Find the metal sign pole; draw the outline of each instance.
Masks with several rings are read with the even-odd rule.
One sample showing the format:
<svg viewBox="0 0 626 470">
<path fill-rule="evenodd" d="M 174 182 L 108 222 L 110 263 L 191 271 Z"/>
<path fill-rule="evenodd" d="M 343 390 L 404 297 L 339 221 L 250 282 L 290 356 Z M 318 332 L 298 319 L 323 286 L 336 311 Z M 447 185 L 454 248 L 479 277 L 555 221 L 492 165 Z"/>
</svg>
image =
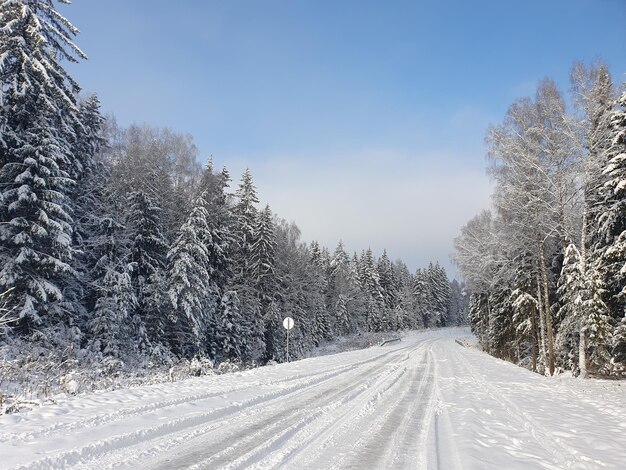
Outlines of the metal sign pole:
<svg viewBox="0 0 626 470">
<path fill-rule="evenodd" d="M 286 330 L 287 330 L 286 335 L 286 358 L 288 363 L 290 362 L 289 349 L 289 341 L 290 329 L 292 329 L 294 325 L 294 320 L 290 317 L 286 317 L 283 321 L 283 325 Z"/>
</svg>

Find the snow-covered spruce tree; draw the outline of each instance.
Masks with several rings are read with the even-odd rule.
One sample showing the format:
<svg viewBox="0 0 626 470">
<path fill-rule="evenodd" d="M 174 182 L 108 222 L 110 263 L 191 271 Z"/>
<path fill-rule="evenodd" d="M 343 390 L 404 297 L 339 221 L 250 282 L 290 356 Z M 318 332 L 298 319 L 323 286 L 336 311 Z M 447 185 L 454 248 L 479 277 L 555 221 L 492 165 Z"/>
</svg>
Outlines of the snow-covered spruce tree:
<svg viewBox="0 0 626 470">
<path fill-rule="evenodd" d="M 249 266 L 250 276 L 258 296 L 262 315 L 264 319 L 264 333 L 266 348 L 265 357 L 266 361 L 274 358 L 276 347 L 275 337 L 280 327 L 280 322 L 275 312 L 276 308 L 274 304 L 277 283 L 275 266 L 276 260 L 276 237 L 270 207 L 266 206 L 258 215 L 254 229 L 255 241 L 251 248 L 251 262 Z"/>
<path fill-rule="evenodd" d="M 427 275 L 428 282 L 432 298 L 432 307 L 436 326 L 447 326 L 447 313 L 450 297 L 450 285 L 445 271 L 438 263 L 434 264 L 430 263 L 428 268 Z"/>
<path fill-rule="evenodd" d="M 326 306 L 326 298 L 328 291 L 329 284 L 326 278 L 326 263 L 324 254 L 317 241 L 313 241 L 309 248 L 310 254 L 306 264 L 307 275 L 309 278 L 307 310 L 311 311 L 314 325 L 312 332 L 313 336 L 312 340 L 314 345 L 317 346 L 323 341 L 331 338 L 334 331 L 334 322 L 331 322 Z"/>
<path fill-rule="evenodd" d="M 137 303 L 136 313 L 145 326 L 150 341 L 155 346 L 164 340 L 165 315 L 161 308 L 163 304 L 162 294 L 168 244 L 162 230 L 161 221 L 162 210 L 151 198 L 148 194 L 141 191 L 134 191 L 127 197 L 128 212 L 126 218 L 127 237 L 129 241 L 129 260 L 132 271 L 131 280 Z"/>
<path fill-rule="evenodd" d="M 581 328 L 586 329 L 586 320 L 583 310 L 583 303 L 587 296 L 584 291 L 585 283 L 580 252 L 574 244 L 570 244 L 567 248 L 559 281 L 558 293 L 561 305 L 557 316 L 560 321 L 558 332 L 555 337 L 555 351 L 559 365 L 571 370 L 577 375 L 581 372 L 585 373 L 584 369 L 579 371 L 579 340 L 581 336 Z"/>
<path fill-rule="evenodd" d="M 429 285 L 427 279 L 426 271 L 418 268 L 413 279 L 413 294 L 415 301 L 415 324 L 427 328 L 433 326 L 431 322 L 432 314 L 432 302 Z"/>
<path fill-rule="evenodd" d="M 251 258 L 250 271 L 255 282 L 262 304 L 265 304 L 274 299 L 274 294 L 276 279 L 275 267 L 276 245 L 275 231 L 270 208 L 267 206 L 258 214 L 255 230 L 256 239 L 251 248 Z"/>
<path fill-rule="evenodd" d="M 241 181 L 235 194 L 236 201 L 233 208 L 234 224 L 234 234 L 236 237 L 236 249 L 234 254 L 235 268 L 235 275 L 244 282 L 253 280 L 250 271 L 252 247 L 256 241 L 255 232 L 258 211 L 255 205 L 259 202 L 250 170 L 247 168 L 242 176 Z"/>
<path fill-rule="evenodd" d="M 343 244 L 340 240 L 330 261 L 328 281 L 328 303 L 330 311 L 334 313 L 334 321 L 336 333 L 340 335 L 356 330 L 356 321 L 351 307 L 354 305 L 358 290 L 358 287 L 350 272 L 350 259 L 344 248 Z"/>
<path fill-rule="evenodd" d="M 362 282 L 359 257 L 355 251 L 349 262 L 349 277 L 353 286 L 355 286 L 354 294 L 352 297 L 351 305 L 353 306 L 353 312 L 351 319 L 354 323 L 355 327 L 355 331 L 362 331 L 367 330 L 367 308 L 368 296 L 365 288 Z"/>
<path fill-rule="evenodd" d="M 109 257 L 100 260 L 100 266 L 105 272 L 104 276 L 99 280 L 96 292 L 97 298 L 91 316 L 87 323 L 91 340 L 96 348 L 104 354 L 120 358 L 125 357 L 135 348 L 129 343 L 129 339 L 133 334 L 130 321 L 136 306 L 136 299 L 132 289 L 130 273 L 127 264 L 115 257 L 111 252 Z M 135 336 L 134 341 L 140 343 L 145 341 L 145 335 Z"/>
<path fill-rule="evenodd" d="M 396 324 L 394 328 L 399 329 L 419 328 L 419 324 L 414 324 L 415 315 L 414 311 L 415 307 L 415 300 L 413 294 L 413 287 L 414 279 L 405 263 L 398 260 L 393 265 L 393 277 L 396 283 L 396 303 L 394 316 Z"/>
<path fill-rule="evenodd" d="M 234 219 L 228 201 L 227 189 L 230 182 L 230 175 L 225 167 L 220 173 L 212 173 L 212 161 L 209 161 L 203 175 L 200 185 L 200 193 L 204 194 L 208 215 L 207 223 L 211 234 L 212 243 L 207 245 L 208 255 L 212 278 L 222 294 L 225 292 L 227 284 L 231 280 L 233 268 L 232 253 L 236 244 L 236 238 L 233 232 Z"/>
<path fill-rule="evenodd" d="M 217 347 L 217 352 L 216 359 L 222 361 L 226 360 L 235 361 L 242 361 L 247 357 L 249 347 L 247 343 L 245 324 L 241 311 L 241 306 L 238 294 L 234 291 L 227 291 L 222 296 L 219 307 L 218 324 L 214 341 Z"/>
<path fill-rule="evenodd" d="M 209 216 L 205 200 L 206 195 L 204 193 L 197 198 L 190 215 L 179 231 L 178 237 L 172 245 L 167 255 L 168 266 L 166 278 L 167 292 L 174 313 L 175 341 L 172 345 L 177 354 L 189 357 L 195 354 L 205 354 L 210 338 L 206 337 L 206 326 L 216 318 L 220 299 L 219 290 L 212 279 L 207 247 L 213 243 L 207 220 Z"/>
<path fill-rule="evenodd" d="M 523 289 L 517 289 L 511 293 L 510 298 L 514 312 L 512 320 L 518 340 L 518 350 L 527 338 L 530 338 L 531 349 L 530 354 L 530 358 L 531 362 L 530 367 L 533 372 L 537 372 L 537 360 L 538 354 L 536 338 L 536 320 L 537 302 L 535 298 Z M 524 355 L 520 352 L 518 355 L 518 361 L 522 360 L 528 355 Z"/>
<path fill-rule="evenodd" d="M 490 306 L 488 313 L 489 318 L 488 323 L 487 336 L 490 354 L 508 360 L 513 360 L 515 357 L 515 349 L 514 347 L 515 335 L 514 325 L 512 320 L 514 309 L 512 303 L 511 290 L 509 286 L 500 284 L 495 287 L 488 299 Z"/>
<path fill-rule="evenodd" d="M 360 284 L 366 300 L 366 322 L 368 330 L 376 332 L 383 331 L 387 325 L 386 317 L 384 315 L 384 301 L 378 274 L 371 249 L 366 250 L 368 251 L 363 251 L 359 260 L 359 268 Z"/>
<path fill-rule="evenodd" d="M 609 310 L 608 316 L 597 310 L 591 313 L 589 318 L 590 348 L 596 350 L 596 366 L 602 369 L 607 369 L 609 365 L 597 362 L 610 357 L 602 350 L 607 346 L 616 352 L 625 349 L 622 333 L 611 339 L 612 332 L 622 320 L 626 309 L 626 91 L 623 91 L 610 117 L 611 144 L 606 153 L 607 164 L 603 171 L 606 181 L 600 189 L 600 195 L 598 225 L 598 240 L 594 248 L 595 268 L 599 276 L 597 283 L 605 288 L 604 302 Z M 625 364 L 616 364 L 617 369 L 623 369 Z M 611 346 L 602 343 L 605 341 L 611 341 Z"/>
<path fill-rule="evenodd" d="M 588 371 L 592 373 L 607 375 L 611 373 L 611 349 L 613 330 L 613 321 L 610 308 L 603 299 L 606 295 L 602 283 L 601 277 L 594 272 L 587 274 L 585 289 L 587 296 L 582 305 L 583 310 L 588 317 L 584 326 L 588 333 L 588 343 L 585 349 L 585 354 L 588 359 Z"/>
<path fill-rule="evenodd" d="M 120 355 L 148 350 L 149 342 L 144 328 L 136 324 L 139 318 L 136 312 L 137 300 L 132 284 L 132 269 L 129 263 L 129 241 L 126 237 L 125 227 L 118 222 L 119 203 L 107 186 L 108 174 L 104 165 L 100 170 L 89 176 L 84 188 L 86 200 L 80 201 L 81 217 L 81 236 L 79 240 L 79 272 L 85 286 L 83 304 L 86 311 L 90 312 L 87 322 L 90 342 L 100 351 L 105 354 Z"/>
<path fill-rule="evenodd" d="M 73 238 L 74 254 L 72 262 L 73 274 L 67 276 L 63 307 L 81 318 L 80 323 L 85 324 L 94 306 L 94 280 L 89 276 L 101 254 L 95 247 L 103 237 L 112 235 L 106 225 L 117 225 L 110 202 L 111 194 L 109 190 L 110 174 L 108 165 L 101 156 L 106 143 L 103 133 L 104 119 L 100 112 L 100 102 L 95 94 L 79 102 L 79 112 L 80 122 L 75 131 L 75 140 L 73 144 L 74 161 L 72 176 L 76 181 L 76 185 L 72 188 L 70 196 L 74 221 Z"/>
<path fill-rule="evenodd" d="M 394 320 L 393 322 L 394 311 L 397 304 L 397 287 L 391 263 L 385 249 L 383 252 L 376 266 L 382 297 L 383 305 L 383 313 L 382 311 L 383 323 L 382 328 L 385 330 L 394 330 L 396 326 Z"/>
<path fill-rule="evenodd" d="M 463 312 L 464 304 L 463 306 L 464 298 L 462 288 L 459 282 L 454 278 L 450 283 L 450 294 L 448 308 L 448 326 L 457 326 L 462 324 L 461 319 Z"/>
<path fill-rule="evenodd" d="M 19 319 L 17 331 L 27 333 L 40 326 L 72 324 L 72 320 L 58 307 L 63 298 L 63 279 L 70 273 L 72 222 L 68 193 L 74 182 L 70 177 L 75 157 L 72 152 L 73 130 L 79 121 L 75 97 L 80 87 L 61 66 L 59 58 L 73 62 L 87 57 L 71 42 L 78 31 L 70 22 L 57 12 L 51 0 L 13 0 L 0 3 L 0 254 L 0 290 L 9 290 L 9 304 L 17 309 Z"/>
</svg>

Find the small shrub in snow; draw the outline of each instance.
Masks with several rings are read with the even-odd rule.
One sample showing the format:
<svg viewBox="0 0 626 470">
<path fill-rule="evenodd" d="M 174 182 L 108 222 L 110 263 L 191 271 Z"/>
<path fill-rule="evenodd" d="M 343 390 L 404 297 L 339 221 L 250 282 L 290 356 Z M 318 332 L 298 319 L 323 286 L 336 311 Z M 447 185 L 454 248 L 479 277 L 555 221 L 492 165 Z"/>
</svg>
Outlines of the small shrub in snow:
<svg viewBox="0 0 626 470">
<path fill-rule="evenodd" d="M 61 377 L 59 381 L 64 392 L 70 395 L 76 395 L 80 390 L 80 385 L 78 381 L 75 377 L 77 374 L 72 372 L 68 374 Z"/>
<path fill-rule="evenodd" d="M 213 369 L 214 366 L 212 361 L 207 358 L 200 358 L 194 357 L 190 363 L 189 362 L 188 371 L 190 376 L 197 376 L 208 375 L 213 374 L 214 370 Z"/>
<path fill-rule="evenodd" d="M 216 372 L 219 374 L 232 373 L 240 371 L 243 368 L 241 362 L 237 361 L 230 361 L 226 360 L 228 361 L 221 362 L 218 367 Z"/>
</svg>

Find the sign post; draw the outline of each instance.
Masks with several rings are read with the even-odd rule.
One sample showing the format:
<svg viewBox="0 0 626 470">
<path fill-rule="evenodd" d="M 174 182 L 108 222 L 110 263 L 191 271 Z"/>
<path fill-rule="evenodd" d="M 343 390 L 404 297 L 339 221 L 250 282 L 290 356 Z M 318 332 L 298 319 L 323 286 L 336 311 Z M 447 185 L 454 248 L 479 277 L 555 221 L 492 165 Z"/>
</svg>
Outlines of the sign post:
<svg viewBox="0 0 626 470">
<path fill-rule="evenodd" d="M 289 334 L 294 325 L 294 320 L 290 317 L 286 317 L 283 321 L 283 325 L 284 327 L 287 331 L 286 335 L 286 352 L 287 362 L 289 363 L 290 359 L 289 354 Z"/>
</svg>

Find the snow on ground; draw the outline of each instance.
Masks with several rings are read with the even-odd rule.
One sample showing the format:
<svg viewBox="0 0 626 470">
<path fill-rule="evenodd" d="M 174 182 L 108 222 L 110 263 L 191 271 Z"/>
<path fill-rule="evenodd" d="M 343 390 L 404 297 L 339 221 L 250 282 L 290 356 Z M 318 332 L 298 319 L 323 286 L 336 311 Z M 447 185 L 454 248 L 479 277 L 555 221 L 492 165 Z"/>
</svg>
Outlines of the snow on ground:
<svg viewBox="0 0 626 470">
<path fill-rule="evenodd" d="M 28 413 L 0 417 L 0 468 L 136 468 L 146 469 L 205 468 L 287 468 L 310 469 L 333 468 L 552 469 L 623 468 L 626 457 L 626 383 L 543 377 L 455 343 L 455 338 L 470 335 L 465 329 L 448 329 L 409 334 L 399 343 L 224 375 L 80 396 L 62 404 L 45 406 Z"/>
</svg>

